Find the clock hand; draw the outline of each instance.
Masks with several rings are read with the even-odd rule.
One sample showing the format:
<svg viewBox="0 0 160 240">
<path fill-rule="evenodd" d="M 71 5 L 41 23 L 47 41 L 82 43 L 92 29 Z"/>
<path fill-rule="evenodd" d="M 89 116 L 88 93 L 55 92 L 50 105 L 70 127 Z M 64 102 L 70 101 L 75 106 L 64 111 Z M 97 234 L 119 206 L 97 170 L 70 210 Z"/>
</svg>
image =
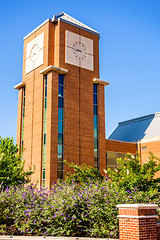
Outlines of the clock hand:
<svg viewBox="0 0 160 240">
<path fill-rule="evenodd" d="M 77 49 L 74 50 L 80 52 L 82 51 L 78 49 Z"/>
</svg>

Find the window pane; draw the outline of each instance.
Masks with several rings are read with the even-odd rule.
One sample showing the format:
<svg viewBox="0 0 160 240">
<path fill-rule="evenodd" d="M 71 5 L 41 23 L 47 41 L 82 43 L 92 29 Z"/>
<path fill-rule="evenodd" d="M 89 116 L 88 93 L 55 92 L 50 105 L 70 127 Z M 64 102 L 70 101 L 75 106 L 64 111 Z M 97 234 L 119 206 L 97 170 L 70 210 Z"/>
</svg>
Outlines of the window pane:
<svg viewBox="0 0 160 240">
<path fill-rule="evenodd" d="M 58 133 L 63 133 L 63 121 L 58 121 Z"/>
<path fill-rule="evenodd" d="M 23 114 L 22 114 L 24 118 L 25 114 L 25 108 L 23 108 Z"/>
<path fill-rule="evenodd" d="M 94 139 L 94 149 L 98 149 L 98 140 L 96 139 Z"/>
<path fill-rule="evenodd" d="M 62 96 L 63 98 L 63 86 L 59 85 L 58 96 Z"/>
<path fill-rule="evenodd" d="M 93 84 L 93 93 L 97 93 L 97 85 L 95 84 Z"/>
<path fill-rule="evenodd" d="M 46 151 L 46 145 L 44 145 L 43 148 L 43 153 L 47 152 Z"/>
<path fill-rule="evenodd" d="M 117 166 L 116 159 L 113 159 L 107 158 L 107 166 L 112 166 L 116 167 Z"/>
<path fill-rule="evenodd" d="M 107 152 L 107 158 L 116 158 L 116 152 L 108 151 Z"/>
<path fill-rule="evenodd" d="M 43 180 L 42 187 L 43 188 L 45 188 L 45 180 Z"/>
<path fill-rule="evenodd" d="M 98 149 L 94 149 L 94 157 L 98 157 Z"/>
<path fill-rule="evenodd" d="M 61 74 L 59 74 L 59 84 L 63 85 L 63 75 Z"/>
<path fill-rule="evenodd" d="M 94 105 L 93 108 L 93 115 L 98 115 L 98 109 L 97 105 Z"/>
<path fill-rule="evenodd" d="M 58 120 L 63 120 L 63 109 L 58 109 Z"/>
<path fill-rule="evenodd" d="M 24 143 L 23 139 L 21 142 L 21 147 L 23 151 L 23 141 Z"/>
<path fill-rule="evenodd" d="M 95 163 L 98 167 L 98 158 L 96 157 L 94 157 L 94 165 Z"/>
<path fill-rule="evenodd" d="M 46 158 L 46 154 L 43 154 L 43 162 L 45 162 Z"/>
<path fill-rule="evenodd" d="M 46 143 L 46 132 L 44 135 L 44 146 Z"/>
<path fill-rule="evenodd" d="M 95 94 L 93 94 L 93 104 L 97 104 L 97 95 Z"/>
<path fill-rule="evenodd" d="M 43 162 L 43 168 L 45 171 L 45 162 Z"/>
<path fill-rule="evenodd" d="M 44 109 L 48 108 L 47 107 L 47 98 L 45 98 L 44 102 L 45 100 L 44 105 Z"/>
<path fill-rule="evenodd" d="M 25 96 L 23 99 L 23 107 L 25 107 Z"/>
<path fill-rule="evenodd" d="M 22 119 L 22 128 L 24 128 L 24 119 Z"/>
<path fill-rule="evenodd" d="M 63 152 L 63 145 L 58 145 L 58 154 L 62 154 Z"/>
<path fill-rule="evenodd" d="M 62 133 L 58 133 L 58 144 L 63 144 L 63 134 Z"/>
<path fill-rule="evenodd" d="M 47 85 L 47 74 L 45 77 L 45 85 Z"/>
<path fill-rule="evenodd" d="M 45 86 L 45 97 L 47 97 L 47 86 Z"/>
<path fill-rule="evenodd" d="M 46 121 L 46 110 L 44 110 L 44 121 Z"/>
<path fill-rule="evenodd" d="M 63 154 L 58 154 L 58 161 L 63 161 Z"/>
<path fill-rule="evenodd" d="M 58 108 L 63 108 L 63 98 L 62 97 L 58 97 Z"/>
<path fill-rule="evenodd" d="M 98 124 L 98 117 L 96 116 L 94 116 L 94 126 L 96 126 L 97 128 Z"/>
<path fill-rule="evenodd" d="M 22 139 L 24 139 L 24 129 L 22 129 Z"/>
<path fill-rule="evenodd" d="M 59 170 L 63 170 L 63 162 L 59 162 L 58 160 L 57 169 Z"/>
<path fill-rule="evenodd" d="M 23 87 L 23 94 L 25 98 L 25 87 Z"/>
<path fill-rule="evenodd" d="M 45 171 L 43 169 L 43 179 L 45 179 Z"/>
<path fill-rule="evenodd" d="M 62 179 L 63 179 L 63 172 L 61 171 L 57 171 L 57 178 Z"/>
<path fill-rule="evenodd" d="M 94 138 L 98 138 L 98 128 L 96 127 L 94 127 Z"/>
<path fill-rule="evenodd" d="M 46 120 L 44 123 L 44 133 L 46 133 Z"/>
</svg>

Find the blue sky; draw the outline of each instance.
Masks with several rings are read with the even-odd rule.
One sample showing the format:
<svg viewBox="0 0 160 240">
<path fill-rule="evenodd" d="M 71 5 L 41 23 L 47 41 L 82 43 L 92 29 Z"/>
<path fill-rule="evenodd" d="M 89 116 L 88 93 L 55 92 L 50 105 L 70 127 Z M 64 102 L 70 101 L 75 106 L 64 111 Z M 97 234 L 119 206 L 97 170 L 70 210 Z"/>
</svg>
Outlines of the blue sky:
<svg viewBox="0 0 160 240">
<path fill-rule="evenodd" d="M 106 115 L 106 136 L 110 135 L 117 125 L 118 122 L 129 119 L 153 113 L 160 111 L 160 15 L 160 0 L 101 0 L 97 1 L 93 0 L 87 0 L 76 1 L 68 0 L 54 1 L 48 0 L 44 1 L 38 0 L 13 0 L 6 1 L 0 0 L 0 31 L 1 35 L 0 42 L 0 66 L 1 74 L 0 79 L 1 83 L 0 92 L 0 136 L 5 137 L 12 137 L 16 139 L 18 91 L 13 89 L 13 86 L 22 81 L 23 37 L 45 20 L 57 13 L 63 11 L 91 27 L 100 32 L 100 78 L 109 81 L 110 85 L 106 87 L 105 93 Z"/>
</svg>

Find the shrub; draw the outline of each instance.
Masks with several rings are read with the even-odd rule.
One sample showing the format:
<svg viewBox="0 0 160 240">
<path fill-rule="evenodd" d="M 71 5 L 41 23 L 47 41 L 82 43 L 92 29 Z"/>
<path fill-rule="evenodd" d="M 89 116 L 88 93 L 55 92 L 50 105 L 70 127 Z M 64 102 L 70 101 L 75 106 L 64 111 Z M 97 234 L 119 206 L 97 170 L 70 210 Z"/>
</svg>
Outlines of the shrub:
<svg viewBox="0 0 160 240">
<path fill-rule="evenodd" d="M 109 180 L 105 180 L 101 182 L 80 185 L 73 182 L 70 184 L 63 182 L 55 184 L 49 194 L 48 190 L 39 190 L 34 186 L 31 185 L 26 187 L 21 186 L 8 188 L 0 193 L 0 220 L 1 232 L 8 234 L 27 235 L 40 235 L 63 236 L 100 237 L 109 237 L 118 238 L 118 217 L 117 219 L 118 211 L 115 205 L 122 203 L 150 203 L 154 202 L 159 203 L 159 193 L 155 192 L 147 192 L 137 191 L 137 189 L 132 190 L 132 191 L 121 189 L 114 184 Z"/>
</svg>

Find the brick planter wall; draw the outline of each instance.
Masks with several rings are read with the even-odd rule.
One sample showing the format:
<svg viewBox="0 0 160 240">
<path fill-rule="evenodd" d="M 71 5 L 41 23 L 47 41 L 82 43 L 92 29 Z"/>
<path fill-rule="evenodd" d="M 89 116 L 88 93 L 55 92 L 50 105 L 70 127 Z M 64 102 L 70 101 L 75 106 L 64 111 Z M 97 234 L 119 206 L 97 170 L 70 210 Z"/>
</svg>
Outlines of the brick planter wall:
<svg viewBox="0 0 160 240">
<path fill-rule="evenodd" d="M 154 204 L 123 204 L 117 206 L 119 209 L 119 216 L 118 214 L 119 220 L 119 224 L 120 240 L 157 240 L 157 225 L 156 220 L 157 216 L 156 213 L 156 209 L 158 206 Z"/>
</svg>

